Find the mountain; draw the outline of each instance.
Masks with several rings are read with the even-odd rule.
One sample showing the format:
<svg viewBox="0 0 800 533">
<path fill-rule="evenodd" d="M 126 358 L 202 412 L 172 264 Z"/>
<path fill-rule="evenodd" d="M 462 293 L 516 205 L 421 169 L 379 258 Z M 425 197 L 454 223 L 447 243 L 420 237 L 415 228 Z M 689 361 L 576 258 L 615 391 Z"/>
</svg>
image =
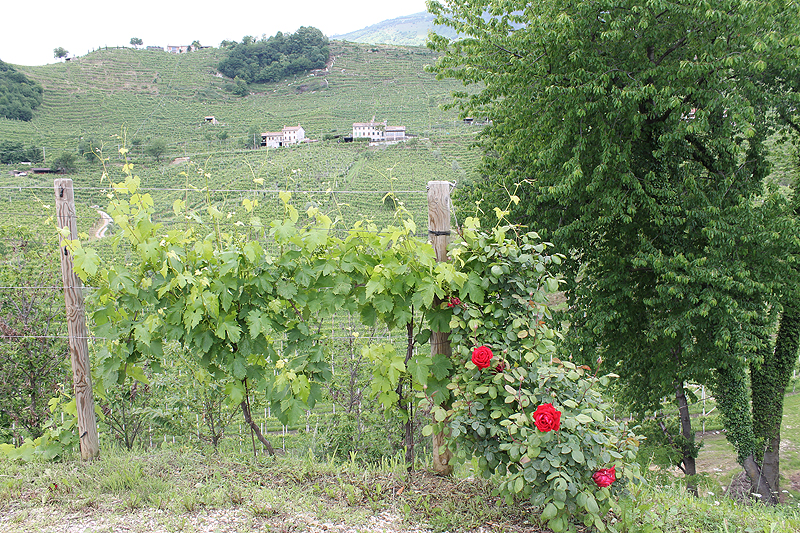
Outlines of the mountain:
<svg viewBox="0 0 800 533">
<path fill-rule="evenodd" d="M 447 26 L 434 26 L 434 16 L 426 11 L 414 14 L 386 20 L 359 30 L 345 34 L 331 36 L 332 39 L 371 44 L 389 44 L 411 46 L 420 46 L 425 45 L 429 31 L 434 31 L 439 34 L 452 38 L 456 37 L 456 32 Z"/>
</svg>

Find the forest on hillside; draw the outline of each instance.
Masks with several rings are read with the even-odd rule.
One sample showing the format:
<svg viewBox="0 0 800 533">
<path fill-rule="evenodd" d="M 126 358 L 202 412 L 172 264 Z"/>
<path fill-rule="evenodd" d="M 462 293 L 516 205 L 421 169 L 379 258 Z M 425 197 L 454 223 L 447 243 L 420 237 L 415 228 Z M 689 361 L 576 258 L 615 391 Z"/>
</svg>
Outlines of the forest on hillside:
<svg viewBox="0 0 800 533">
<path fill-rule="evenodd" d="M 273 36 L 256 40 L 250 36 L 245 36 L 240 43 L 222 43 L 230 47 L 229 56 L 219 63 L 218 70 L 223 74 L 231 78 L 239 78 L 249 83 L 269 83 L 310 70 L 324 67 L 329 55 L 328 39 L 318 29 L 311 27 L 301 27 L 294 33 L 285 33 L 279 32 Z"/>
<path fill-rule="evenodd" d="M 33 117 L 33 111 L 42 103 L 43 91 L 41 86 L 28 78 L 22 73 L 18 71 L 10 64 L 0 61 L 0 116 L 15 120 L 30 121 Z"/>
</svg>

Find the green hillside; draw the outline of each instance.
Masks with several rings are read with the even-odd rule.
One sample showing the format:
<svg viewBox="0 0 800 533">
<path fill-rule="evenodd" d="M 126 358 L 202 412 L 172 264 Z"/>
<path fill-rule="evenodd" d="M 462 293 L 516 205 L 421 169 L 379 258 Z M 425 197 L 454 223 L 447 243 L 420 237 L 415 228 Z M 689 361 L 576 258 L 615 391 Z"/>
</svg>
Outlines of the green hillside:
<svg viewBox="0 0 800 533">
<path fill-rule="evenodd" d="M 225 51 L 213 48 L 179 55 L 156 51 L 127 49 L 99 50 L 70 62 L 18 69 L 44 87 L 44 101 L 30 122 L 0 119 L 0 139 L 44 147 L 46 167 L 62 152 L 76 153 L 82 137 L 102 146 L 113 166 L 122 164 L 116 150 L 123 143 L 132 148 L 131 155 L 144 186 L 164 188 L 205 187 L 232 190 L 255 188 L 253 179 L 264 178 L 259 194 L 282 188 L 318 192 L 307 196 L 319 205 L 335 205 L 348 221 L 363 213 L 383 218 L 391 213 L 380 201 L 387 190 L 415 191 L 396 195 L 424 221 L 425 185 L 430 180 L 463 181 L 473 173 L 480 154 L 468 148 L 479 128 L 461 123 L 455 114 L 438 108 L 458 86 L 452 80 L 438 81 L 422 69 L 436 57 L 426 48 L 332 42 L 329 69 L 270 85 L 250 85 L 251 94 L 241 99 L 225 89 L 233 83 L 215 71 Z M 350 134 L 353 122 L 369 121 L 373 116 L 392 125 L 404 125 L 414 138 L 400 145 L 369 147 L 363 143 L 343 144 L 322 140 L 324 136 Z M 320 142 L 277 149 L 244 149 L 248 136 L 297 124 L 304 126 L 306 137 Z M 43 202 L 51 204 L 52 175 L 13 177 L 4 170 L 0 182 L 0 203 L 25 199 L 33 193 L 18 191 L 17 186 L 41 186 Z M 71 176 L 82 190 L 77 201 L 105 205 L 105 192 L 85 187 L 100 187 L 101 165 L 78 158 L 79 171 Z M 168 151 L 159 163 L 146 155 L 146 147 L 157 138 L 166 141 Z M 191 201 L 192 192 L 161 191 L 155 196 L 166 214 L 175 196 L 182 195 Z M 215 194 L 216 200 L 239 204 L 241 193 Z M 219 124 L 204 124 L 204 116 L 214 115 Z"/>
</svg>

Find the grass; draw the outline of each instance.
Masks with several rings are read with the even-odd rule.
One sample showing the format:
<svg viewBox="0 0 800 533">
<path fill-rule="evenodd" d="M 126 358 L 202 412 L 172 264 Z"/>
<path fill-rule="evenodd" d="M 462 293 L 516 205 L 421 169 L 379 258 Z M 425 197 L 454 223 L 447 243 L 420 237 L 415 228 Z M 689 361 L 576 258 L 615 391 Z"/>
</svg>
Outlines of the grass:
<svg viewBox="0 0 800 533">
<path fill-rule="evenodd" d="M 696 435 L 696 440 L 701 446 L 697 460 L 697 469 L 699 477 L 699 489 L 702 495 L 717 496 L 731 491 L 736 492 L 742 490 L 742 468 L 736 461 L 736 453 L 727 439 L 718 416 L 710 415 L 705 434 L 701 430 L 702 416 L 695 416 L 691 419 Z M 791 393 L 791 384 L 785 399 L 781 438 L 781 465 L 780 498 L 785 504 L 796 507 L 800 506 L 800 457 L 797 452 L 800 445 L 800 393 Z M 677 469 L 668 469 L 664 474 L 662 481 L 677 475 Z M 691 407 L 690 411 L 695 414 L 702 412 L 702 407 L 699 402 Z M 707 403 L 706 409 L 709 410 L 715 406 L 712 398 Z M 653 470 L 662 470 L 652 465 Z"/>
<path fill-rule="evenodd" d="M 57 464 L 12 464 L 0 461 L 0 531 L 133 531 L 318 531 L 326 529 L 341 531 L 549 531 L 536 525 L 537 510 L 523 501 L 509 506 L 492 495 L 492 482 L 473 478 L 468 465 L 460 465 L 454 478 L 440 478 L 422 469 L 408 474 L 401 460 L 388 459 L 368 467 L 354 461 L 341 463 L 288 454 L 274 458 L 232 454 L 206 454 L 188 446 L 147 453 L 104 449 L 102 459 L 91 463 L 69 462 Z M 650 484 L 631 487 L 628 496 L 620 498 L 608 520 L 622 532 L 645 531 L 648 524 L 665 533 L 743 533 L 800 531 L 800 517 L 796 506 L 763 507 L 739 505 L 716 494 L 698 498 L 690 497 L 674 483 L 663 485 Z"/>
</svg>

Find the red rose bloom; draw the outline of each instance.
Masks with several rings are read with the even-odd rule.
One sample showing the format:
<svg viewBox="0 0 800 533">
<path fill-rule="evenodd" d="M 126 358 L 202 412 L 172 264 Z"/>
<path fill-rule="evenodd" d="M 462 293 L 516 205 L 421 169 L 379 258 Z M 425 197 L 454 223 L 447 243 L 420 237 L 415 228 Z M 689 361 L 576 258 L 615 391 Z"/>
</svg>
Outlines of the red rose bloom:
<svg viewBox="0 0 800 533">
<path fill-rule="evenodd" d="M 493 354 L 490 348 L 486 346 L 481 346 L 474 349 L 472 353 L 472 362 L 480 369 L 484 369 L 489 367 Z"/>
<path fill-rule="evenodd" d="M 597 486 L 601 488 L 610 486 L 616 479 L 615 474 L 615 468 L 613 465 L 611 468 L 605 469 L 601 469 L 596 472 L 592 475 L 592 478 L 597 485 Z"/>
<path fill-rule="evenodd" d="M 538 430 L 542 432 L 548 432 L 552 430 L 558 430 L 560 427 L 560 422 L 561 412 L 555 409 L 551 403 L 539 405 L 533 415 L 535 424 Z"/>
<path fill-rule="evenodd" d="M 459 298 L 455 297 L 451 297 L 447 306 L 451 308 L 462 304 Z"/>
</svg>

